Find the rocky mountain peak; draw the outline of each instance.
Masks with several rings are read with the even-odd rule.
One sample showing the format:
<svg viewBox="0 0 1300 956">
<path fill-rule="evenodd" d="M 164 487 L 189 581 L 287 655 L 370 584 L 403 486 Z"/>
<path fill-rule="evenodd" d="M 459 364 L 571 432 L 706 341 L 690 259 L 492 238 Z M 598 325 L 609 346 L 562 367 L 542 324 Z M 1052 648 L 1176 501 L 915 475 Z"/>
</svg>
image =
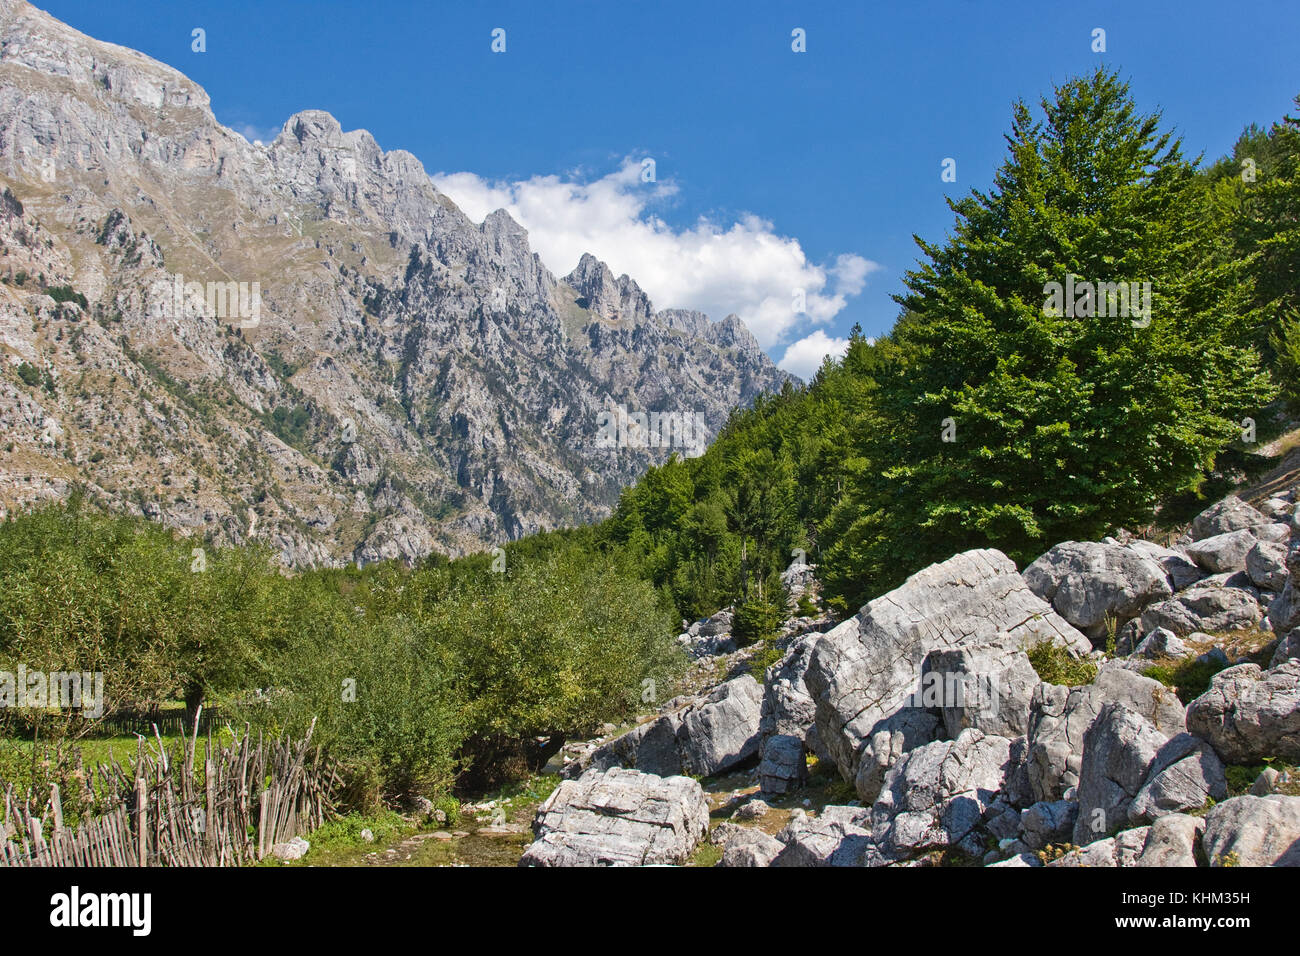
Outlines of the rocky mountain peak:
<svg viewBox="0 0 1300 956">
<path fill-rule="evenodd" d="M 711 338 L 715 342 L 726 347 L 736 348 L 749 353 L 761 353 L 762 349 L 758 342 L 738 315 L 731 313 L 711 328 Z"/>
<path fill-rule="evenodd" d="M 715 324 L 696 312 L 656 317 L 638 284 L 589 255 L 560 283 L 531 249 L 527 231 L 501 209 L 477 225 L 432 184 L 419 160 L 403 150 L 386 153 L 365 130 L 345 131 L 330 113 L 307 109 L 290 117 L 273 143 L 258 147 L 215 121 L 203 90 L 178 72 L 141 54 L 84 36 L 19 0 L 0 0 L 0 192 L 9 189 L 0 267 L 0 405 L 0 508 L 22 507 L 81 483 L 101 506 L 150 517 L 212 542 L 269 541 L 292 567 L 467 553 L 541 529 L 598 519 L 608 513 L 623 486 L 680 448 L 602 445 L 599 416 L 610 408 L 696 415 L 713 434 L 733 409 L 785 380 L 736 319 Z"/>
<path fill-rule="evenodd" d="M 653 313 L 649 298 L 626 273 L 616 279 L 608 265 L 589 253 L 585 253 L 576 268 L 563 280 L 579 294 L 579 304 L 606 319 L 630 321 L 636 323 L 648 321 Z"/>
</svg>

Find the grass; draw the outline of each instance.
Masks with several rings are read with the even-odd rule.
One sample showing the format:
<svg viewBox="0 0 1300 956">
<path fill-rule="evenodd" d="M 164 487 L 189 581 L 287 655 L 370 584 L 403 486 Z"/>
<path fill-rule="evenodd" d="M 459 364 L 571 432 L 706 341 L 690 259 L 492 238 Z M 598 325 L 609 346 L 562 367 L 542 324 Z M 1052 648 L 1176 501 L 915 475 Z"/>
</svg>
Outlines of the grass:
<svg viewBox="0 0 1300 956">
<path fill-rule="evenodd" d="M 1249 765 L 1228 765 L 1224 768 L 1230 798 L 1247 794 L 1261 773 L 1270 766 L 1281 773 L 1288 773 L 1290 782 L 1280 784 L 1275 792 L 1289 796 L 1300 796 L 1300 769 L 1275 761 Z"/>
<path fill-rule="evenodd" d="M 709 867 L 716 866 L 721 860 L 724 851 L 723 847 L 711 843 L 706 839 L 698 847 L 688 862 L 687 866 L 698 867 Z"/>
<path fill-rule="evenodd" d="M 1214 675 L 1229 665 L 1222 662 L 1200 662 L 1194 659 L 1187 659 L 1179 661 L 1157 659 L 1153 664 L 1142 671 L 1143 675 L 1156 680 L 1173 690 L 1184 705 L 1188 704 L 1207 690 Z"/>
<path fill-rule="evenodd" d="M 138 739 L 133 734 L 98 738 L 86 738 L 64 745 L 65 751 L 80 750 L 83 767 L 87 770 L 116 761 L 125 767 L 137 755 Z M 29 777 L 34 748 L 38 748 L 43 760 L 52 755 L 53 741 L 34 742 L 28 739 L 0 737 L 0 779 L 20 787 Z M 191 737 L 178 735 L 162 735 L 162 741 L 170 758 L 178 745 L 188 748 Z M 225 747 L 233 740 L 231 733 L 224 727 L 213 732 L 213 747 Z M 151 736 L 145 738 L 146 751 L 157 755 L 158 739 Z M 204 734 L 199 740 L 196 750 L 196 764 L 201 764 L 206 738 Z"/>
<path fill-rule="evenodd" d="M 504 811 L 507 822 L 531 822 L 536 807 L 546 800 L 559 785 L 561 779 L 558 774 L 537 775 L 522 781 L 505 785 L 479 799 L 478 804 L 490 803 Z M 526 820 L 516 818 L 526 816 Z"/>
<path fill-rule="evenodd" d="M 418 830 L 417 825 L 392 811 L 385 810 L 369 814 L 350 814 L 327 823 L 305 836 L 310 844 L 310 849 L 303 859 L 296 861 L 281 861 L 269 855 L 256 865 L 267 867 L 290 866 L 347 866 L 360 865 L 368 854 L 397 842 Z M 375 837 L 374 841 L 366 841 L 360 836 L 363 829 L 369 829 Z"/>
<path fill-rule="evenodd" d="M 1066 649 L 1053 643 L 1044 641 L 1031 648 L 1027 652 L 1030 662 L 1040 679 L 1048 683 L 1072 687 L 1090 684 L 1096 679 L 1098 671 L 1097 663 L 1089 659 L 1072 657 Z"/>
<path fill-rule="evenodd" d="M 1182 659 L 1156 658 L 1150 667 L 1143 670 L 1144 675 L 1155 679 L 1174 690 L 1182 703 L 1186 705 L 1207 691 L 1214 675 L 1227 668 L 1242 663 L 1252 662 L 1267 668 L 1269 655 L 1265 651 L 1272 646 L 1275 634 L 1256 628 L 1246 630 L 1213 633 L 1208 641 L 1186 641 L 1189 648 L 1198 655 L 1206 652 L 1216 646 L 1224 649 L 1229 661 L 1199 661 L 1195 658 Z"/>
<path fill-rule="evenodd" d="M 343 849 L 363 846 L 370 847 L 372 842 L 364 840 L 361 835 L 362 830 L 369 829 L 377 842 L 386 842 L 395 836 L 406 834 L 414 829 L 413 825 L 394 811 L 386 810 L 371 814 L 352 814 L 327 822 L 307 836 L 312 846 L 312 852 L 326 854 Z"/>
</svg>

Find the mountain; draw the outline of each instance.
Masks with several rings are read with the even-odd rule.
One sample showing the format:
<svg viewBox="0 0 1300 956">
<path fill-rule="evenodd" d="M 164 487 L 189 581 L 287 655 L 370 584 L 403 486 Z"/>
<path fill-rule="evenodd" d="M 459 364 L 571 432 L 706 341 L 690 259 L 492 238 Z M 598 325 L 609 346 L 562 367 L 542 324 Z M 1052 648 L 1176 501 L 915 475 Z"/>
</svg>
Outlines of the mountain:
<svg viewBox="0 0 1300 956">
<path fill-rule="evenodd" d="M 291 116 L 270 145 L 252 143 L 215 121 L 206 92 L 182 74 L 135 51 L 90 39 L 20 0 L 0 0 L 0 371 L 0 504 L 11 510 L 84 484 L 90 499 L 223 543 L 268 540 L 291 567 L 465 553 L 544 529 L 608 515 L 622 487 L 673 452 L 690 453 L 739 406 L 786 381 L 735 315 L 716 323 L 697 312 L 655 309 L 637 283 L 589 255 L 558 281 L 529 248 L 527 232 L 501 209 L 477 225 L 433 185 L 417 158 L 401 150 L 385 152 L 365 130 L 344 131 L 330 114 L 310 109 Z"/>
</svg>

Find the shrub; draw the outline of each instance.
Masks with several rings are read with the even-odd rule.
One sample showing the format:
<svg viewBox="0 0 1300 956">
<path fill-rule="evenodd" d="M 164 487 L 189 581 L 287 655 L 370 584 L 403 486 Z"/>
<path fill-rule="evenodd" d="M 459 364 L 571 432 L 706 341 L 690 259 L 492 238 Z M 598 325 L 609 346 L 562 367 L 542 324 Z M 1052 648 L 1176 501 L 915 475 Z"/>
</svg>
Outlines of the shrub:
<svg viewBox="0 0 1300 956">
<path fill-rule="evenodd" d="M 30 387 L 34 387 L 42 381 L 42 376 L 40 371 L 36 366 L 24 361 L 17 368 L 17 373 L 22 381 Z"/>
</svg>

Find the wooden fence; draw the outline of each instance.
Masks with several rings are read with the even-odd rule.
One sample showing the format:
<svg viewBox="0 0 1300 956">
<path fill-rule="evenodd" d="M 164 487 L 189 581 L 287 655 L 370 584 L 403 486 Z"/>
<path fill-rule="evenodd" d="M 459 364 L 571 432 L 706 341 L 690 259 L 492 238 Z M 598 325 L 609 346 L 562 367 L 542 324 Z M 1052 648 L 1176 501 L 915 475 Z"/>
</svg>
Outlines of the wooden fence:
<svg viewBox="0 0 1300 956">
<path fill-rule="evenodd" d="M 197 724 L 190 739 L 175 742 L 170 755 L 156 729 L 157 750 L 141 736 L 135 758 L 124 767 L 114 759 L 82 775 L 80 805 L 94 808 L 75 829 L 64 825 L 63 797 L 56 783 L 45 794 L 17 793 L 12 785 L 0 783 L 4 790 L 4 815 L 0 825 L 0 866 L 233 866 L 262 859 L 274 845 L 315 829 L 333 815 L 338 776 L 311 744 L 312 727 L 302 741 L 254 739 L 248 728 L 227 747 L 214 750 L 210 732 L 204 745 L 201 773 L 196 772 Z"/>
<path fill-rule="evenodd" d="M 120 712 L 106 715 L 97 722 L 93 732 L 97 736 L 111 735 L 115 736 L 135 734 L 147 736 L 156 732 L 166 736 L 178 736 L 193 731 L 193 726 L 185 722 L 185 711 L 179 709 L 143 712 Z M 200 720 L 199 733 L 203 734 L 220 725 L 222 718 L 218 711 L 200 709 L 199 716 Z"/>
</svg>

